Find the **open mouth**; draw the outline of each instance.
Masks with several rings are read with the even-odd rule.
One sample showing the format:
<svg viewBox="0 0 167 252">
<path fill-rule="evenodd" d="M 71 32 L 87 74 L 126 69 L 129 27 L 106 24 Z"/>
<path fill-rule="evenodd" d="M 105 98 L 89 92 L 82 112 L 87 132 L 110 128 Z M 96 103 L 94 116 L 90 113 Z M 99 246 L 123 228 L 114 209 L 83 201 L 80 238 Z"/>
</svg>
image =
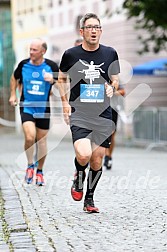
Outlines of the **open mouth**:
<svg viewBox="0 0 167 252">
<path fill-rule="evenodd" d="M 96 39 L 96 35 L 92 35 L 91 37 L 93 40 Z"/>
</svg>

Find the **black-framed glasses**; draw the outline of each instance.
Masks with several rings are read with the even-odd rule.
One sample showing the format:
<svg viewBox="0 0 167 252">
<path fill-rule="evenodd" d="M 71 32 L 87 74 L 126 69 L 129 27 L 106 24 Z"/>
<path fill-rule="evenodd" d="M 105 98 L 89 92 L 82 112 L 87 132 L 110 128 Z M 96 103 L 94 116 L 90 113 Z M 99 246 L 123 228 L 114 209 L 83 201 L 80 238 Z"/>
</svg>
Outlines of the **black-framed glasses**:
<svg viewBox="0 0 167 252">
<path fill-rule="evenodd" d="M 82 29 L 87 29 L 85 30 L 92 31 L 94 29 L 97 31 L 101 30 L 101 26 L 99 25 L 86 25 L 88 26 L 83 26 Z"/>
</svg>

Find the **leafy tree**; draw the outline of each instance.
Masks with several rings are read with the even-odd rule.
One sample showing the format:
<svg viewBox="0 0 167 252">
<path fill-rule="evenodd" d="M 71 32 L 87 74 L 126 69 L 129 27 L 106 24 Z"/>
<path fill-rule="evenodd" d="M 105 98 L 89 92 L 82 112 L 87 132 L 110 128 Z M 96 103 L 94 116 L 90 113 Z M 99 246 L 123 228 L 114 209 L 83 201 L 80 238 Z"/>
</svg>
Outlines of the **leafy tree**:
<svg viewBox="0 0 167 252">
<path fill-rule="evenodd" d="M 123 7 L 127 12 L 128 19 L 133 18 L 131 17 L 136 17 L 137 21 L 136 28 L 139 29 L 141 28 L 146 30 L 148 33 L 148 35 L 145 39 L 142 35 L 138 37 L 142 43 L 143 47 L 139 52 L 141 54 L 145 52 L 154 51 L 152 52 L 157 53 L 162 50 L 166 50 L 167 48 L 167 0 L 125 0 L 123 3 Z"/>
</svg>

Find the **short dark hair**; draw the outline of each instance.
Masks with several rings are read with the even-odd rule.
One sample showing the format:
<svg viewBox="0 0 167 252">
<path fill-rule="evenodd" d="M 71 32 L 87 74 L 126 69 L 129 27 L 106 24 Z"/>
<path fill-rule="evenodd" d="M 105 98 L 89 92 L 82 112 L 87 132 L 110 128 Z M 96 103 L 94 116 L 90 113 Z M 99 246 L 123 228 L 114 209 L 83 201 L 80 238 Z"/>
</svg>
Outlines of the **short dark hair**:
<svg viewBox="0 0 167 252">
<path fill-rule="evenodd" d="M 100 20 L 98 16 L 96 14 L 92 13 L 88 13 L 86 14 L 81 18 L 80 23 L 80 28 L 83 28 L 85 24 L 86 20 L 90 19 L 91 18 L 97 19 L 99 22 L 100 25 Z"/>
</svg>

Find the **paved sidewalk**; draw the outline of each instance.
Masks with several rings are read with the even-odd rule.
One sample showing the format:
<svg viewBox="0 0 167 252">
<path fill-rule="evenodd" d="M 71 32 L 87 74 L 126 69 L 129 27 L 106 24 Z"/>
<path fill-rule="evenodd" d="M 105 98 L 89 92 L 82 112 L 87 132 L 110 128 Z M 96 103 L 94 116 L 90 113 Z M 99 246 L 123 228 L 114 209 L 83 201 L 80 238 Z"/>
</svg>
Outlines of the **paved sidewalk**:
<svg viewBox="0 0 167 252">
<path fill-rule="evenodd" d="M 108 171 L 104 170 L 101 180 L 97 188 L 95 196 L 95 203 L 100 209 L 100 214 L 88 214 L 82 211 L 84 201 L 76 202 L 71 199 L 70 190 L 74 168 L 73 163 L 74 153 L 71 141 L 64 140 L 59 144 L 55 136 L 49 136 L 48 145 L 49 153 L 46 162 L 44 171 L 46 183 L 45 187 L 37 187 L 34 183 L 28 186 L 24 181 L 25 169 L 24 165 L 25 159 L 23 151 L 23 136 L 18 136 L 12 133 L 1 134 L 0 162 L 0 252 L 93 252 L 101 251 L 110 252 L 160 252 L 167 251 L 167 170 L 166 166 L 167 160 L 167 153 L 158 151 L 146 151 L 145 149 L 125 148 L 116 147 L 114 154 L 114 166 L 112 171 Z"/>
</svg>

